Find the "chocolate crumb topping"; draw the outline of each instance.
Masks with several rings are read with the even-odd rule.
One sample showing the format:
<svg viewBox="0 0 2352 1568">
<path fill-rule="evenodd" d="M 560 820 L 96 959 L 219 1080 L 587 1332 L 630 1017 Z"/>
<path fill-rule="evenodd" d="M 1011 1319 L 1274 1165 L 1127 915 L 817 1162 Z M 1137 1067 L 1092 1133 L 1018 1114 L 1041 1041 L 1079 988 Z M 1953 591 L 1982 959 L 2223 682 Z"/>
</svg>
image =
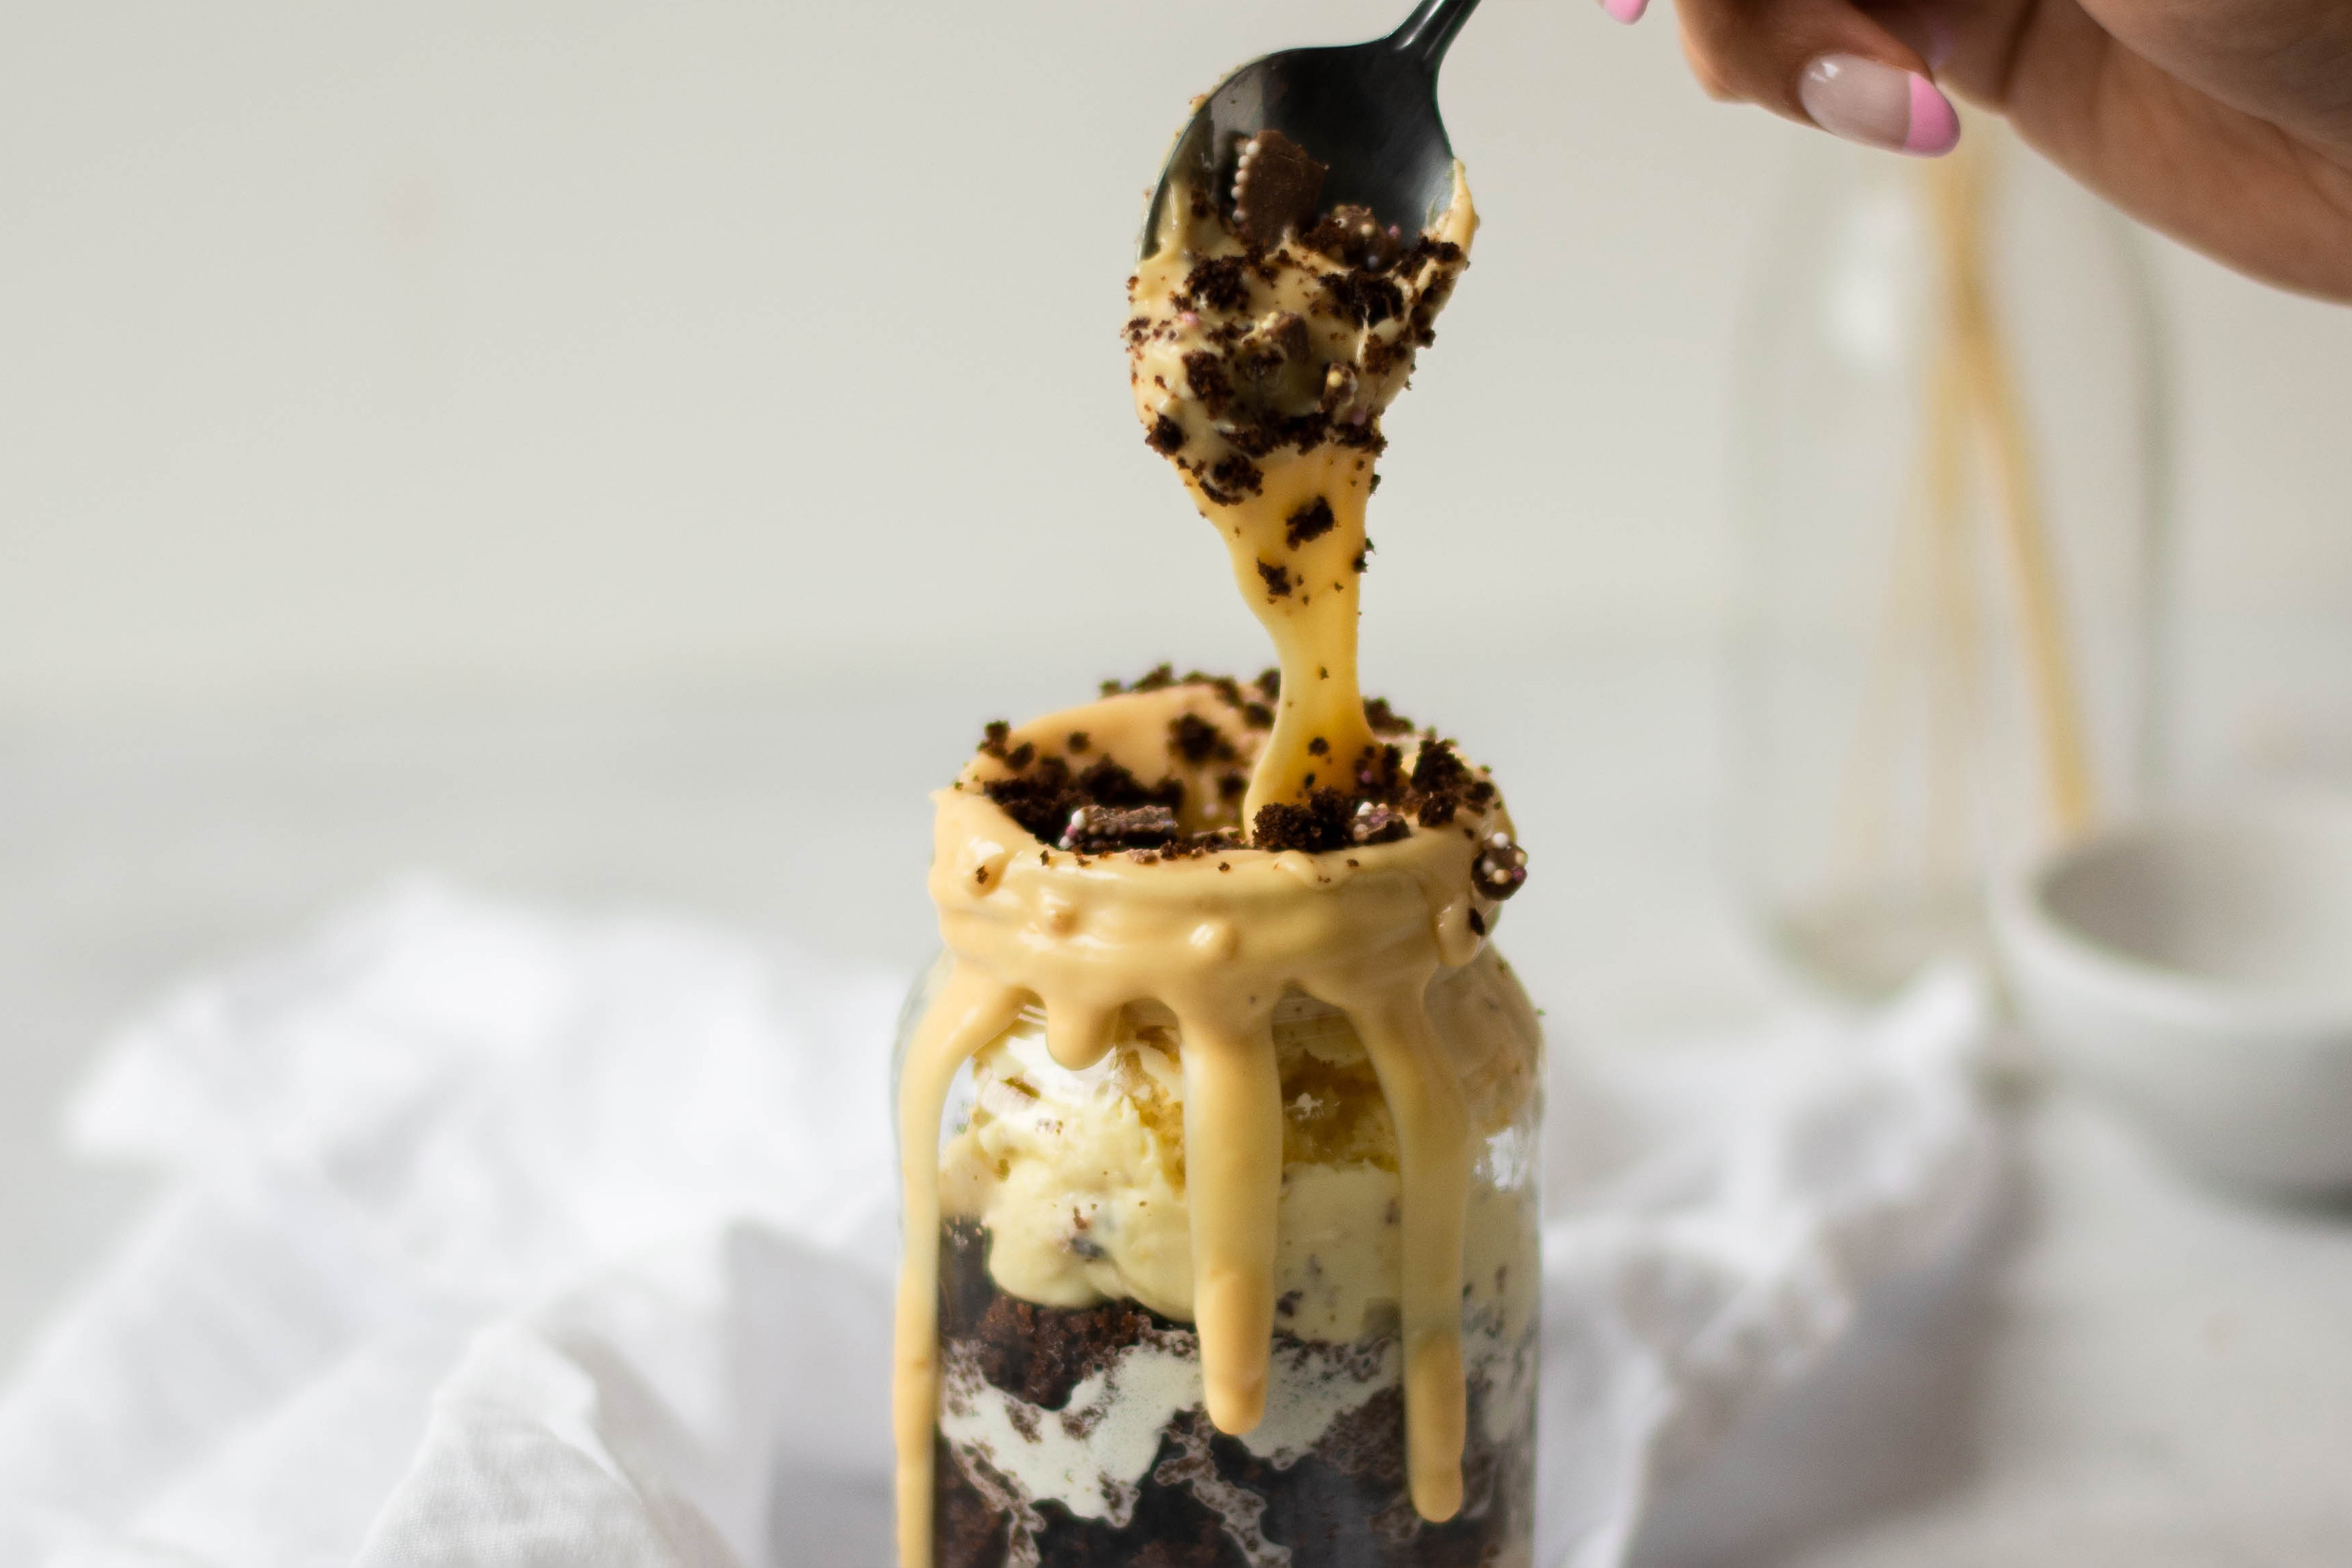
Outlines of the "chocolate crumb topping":
<svg viewBox="0 0 2352 1568">
<path fill-rule="evenodd" d="M 1469 779 L 1469 770 L 1454 750 L 1451 742 L 1439 738 L 1433 731 L 1425 732 L 1411 774 L 1412 788 L 1425 794 L 1457 794 Z"/>
<path fill-rule="evenodd" d="M 1147 786 L 1126 768 L 1106 757 L 1076 773 L 1060 757 L 1047 756 L 1028 771 L 983 783 L 982 791 L 1024 829 L 1045 844 L 1076 847 L 1061 842 L 1073 813 L 1086 806 L 1121 809 L 1158 805 L 1171 815 L 1181 808 L 1185 788 L 1181 781 L 1170 776 Z M 1156 832 L 1140 841 L 1146 847 L 1166 841 Z M 1087 852 L 1098 852 L 1103 846 L 1088 845 Z M 1122 840 L 1116 847 L 1138 847 Z"/>
<path fill-rule="evenodd" d="M 1286 545 L 1293 550 L 1328 532 L 1337 522 L 1328 500 L 1319 496 L 1292 513 L 1286 522 Z"/>
<path fill-rule="evenodd" d="M 1164 456 L 1172 456 L 1181 450 L 1185 443 L 1185 436 L 1181 426 L 1166 413 L 1157 416 L 1146 435 L 1146 445 Z"/>
<path fill-rule="evenodd" d="M 1263 483 L 1263 472 L 1250 458 L 1236 452 L 1217 461 L 1201 479 L 1203 492 L 1219 504 L 1230 505 L 1259 491 Z"/>
<path fill-rule="evenodd" d="M 1205 259 L 1191 270 L 1177 301 L 1186 309 L 1233 312 L 1244 310 L 1249 301 L 1243 259 L 1228 257 Z"/>
<path fill-rule="evenodd" d="M 1260 560 L 1255 566 L 1269 594 L 1276 597 L 1287 596 L 1292 591 L 1292 584 L 1287 569 L 1283 565 Z"/>
<path fill-rule="evenodd" d="M 1233 760 L 1237 754 L 1231 742 L 1215 724 L 1190 712 L 1180 715 L 1171 722 L 1170 748 L 1188 762 L 1197 764 L 1213 758 L 1224 761 Z"/>
<path fill-rule="evenodd" d="M 1233 386 L 1223 358 L 1205 349 L 1184 353 L 1181 362 L 1192 394 L 1212 416 L 1221 413 L 1232 399 Z"/>
<path fill-rule="evenodd" d="M 1416 829 L 1455 826 L 1473 837 L 1489 832 L 1472 874 L 1477 892 L 1490 900 L 1509 898 L 1525 882 L 1526 854 L 1505 835 L 1490 833 L 1479 819 L 1499 798 L 1493 783 L 1433 731 L 1423 731 L 1408 767 L 1404 747 L 1385 739 L 1349 759 L 1339 759 L 1328 736 L 1310 736 L 1306 750 L 1329 763 L 1305 776 L 1306 799 L 1264 806 L 1246 831 L 1226 826 L 1187 833 L 1181 823 L 1188 784 L 1173 775 L 1148 782 L 1105 755 L 1079 763 L 1095 746 L 1085 731 L 1067 733 L 1067 756 L 1040 751 L 1033 741 L 1013 744 L 1010 725 L 999 720 L 987 726 L 980 751 L 1005 764 L 1005 776 L 972 784 L 1038 840 L 1085 858 L 1118 853 L 1149 864 L 1244 847 L 1316 853 L 1395 842 Z M 1251 683 L 1161 662 L 1131 682 L 1104 680 L 1103 695 L 1159 691 L 1179 686 L 1204 689 L 1234 714 L 1229 722 L 1198 712 L 1181 712 L 1169 721 L 1167 746 L 1170 763 L 1210 772 L 1199 782 L 1228 820 L 1249 789 L 1240 731 L 1265 731 L 1276 721 L 1271 702 L 1282 686 L 1278 669 L 1268 668 Z M 1372 697 L 1363 705 L 1368 724 L 1378 736 L 1404 736 L 1413 726 L 1384 700 Z"/>
<path fill-rule="evenodd" d="M 1268 851 L 1297 850 L 1313 854 L 1343 847 L 1353 842 L 1349 835 L 1351 812 L 1347 799 L 1333 788 L 1310 789 L 1304 804 L 1269 803 L 1260 808 L 1253 825 L 1253 847 Z"/>
<path fill-rule="evenodd" d="M 1321 280 L 1331 307 L 1340 317 L 1360 327 L 1375 327 L 1402 315 L 1406 308 L 1402 292 L 1392 280 L 1371 272 L 1358 271 L 1325 273 Z M 1395 362 L 1385 359 L 1366 365 L 1368 371 L 1377 375 L 1390 369 Z"/>
</svg>

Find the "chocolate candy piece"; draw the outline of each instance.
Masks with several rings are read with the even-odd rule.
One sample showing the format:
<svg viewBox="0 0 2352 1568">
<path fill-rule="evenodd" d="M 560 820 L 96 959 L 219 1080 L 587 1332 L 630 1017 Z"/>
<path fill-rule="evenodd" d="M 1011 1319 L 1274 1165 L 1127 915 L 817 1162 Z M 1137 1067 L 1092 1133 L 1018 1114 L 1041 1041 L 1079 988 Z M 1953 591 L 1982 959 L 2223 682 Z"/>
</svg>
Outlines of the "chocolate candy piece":
<svg viewBox="0 0 2352 1568">
<path fill-rule="evenodd" d="M 1269 250 L 1279 245 L 1286 234 L 1307 226 L 1315 216 L 1328 166 L 1315 160 L 1303 147 L 1276 130 L 1261 131 L 1241 146 L 1233 191 L 1234 223 L 1254 244 Z"/>
<path fill-rule="evenodd" d="M 1486 898 L 1500 900 L 1508 899 L 1524 885 L 1527 876 L 1527 855 L 1507 835 L 1498 831 L 1490 835 L 1472 869 L 1475 889 Z"/>
</svg>

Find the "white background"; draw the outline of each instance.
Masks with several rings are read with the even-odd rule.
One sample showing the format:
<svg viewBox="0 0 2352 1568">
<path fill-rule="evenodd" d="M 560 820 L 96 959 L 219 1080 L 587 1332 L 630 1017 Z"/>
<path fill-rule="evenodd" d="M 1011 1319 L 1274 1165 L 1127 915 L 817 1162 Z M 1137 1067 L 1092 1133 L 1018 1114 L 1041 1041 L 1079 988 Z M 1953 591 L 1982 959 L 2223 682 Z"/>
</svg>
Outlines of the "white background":
<svg viewBox="0 0 2352 1568">
<path fill-rule="evenodd" d="M 1384 30 L 1401 3 L 833 3 L 74 1 L 0 7 L 0 1373 L 142 1201 L 139 1179 L 71 1163 L 51 1139 L 58 1101 L 95 1039 L 177 977 L 227 963 L 420 863 L 496 890 L 573 903 L 654 902 L 794 937 L 846 959 L 911 965 L 927 942 L 922 792 L 957 764 L 982 718 L 1040 711 L 1157 659 L 1255 668 L 1265 650 L 1203 527 L 1132 425 L 1116 332 L 1141 195 L 1188 98 L 1246 54 Z M 1749 254 L 1808 133 L 1696 93 L 1663 11 L 1629 33 L 1583 0 L 1487 0 L 1447 64 L 1446 114 L 1486 218 L 1472 273 L 1391 428 L 1367 611 L 1368 683 L 1458 731 L 1509 785 L 1538 871 L 1503 933 L 1561 1041 L 1640 1037 L 1736 1022 L 1771 992 L 1715 874 L 1717 630 L 1735 542 L 1723 453 L 1732 337 Z M 2342 1317 L 2352 1239 L 2337 1217 L 2252 1211 L 2186 1188 L 2090 1107 L 2061 1095 L 2022 1118 L 2015 1185 L 1981 1269 L 1872 1319 L 1854 1352 L 1666 1510 L 1647 1550 L 1654 1563 L 2341 1563 L 2352 1551 L 2342 1473 L 2352 1408 Z M 2197 773 L 2352 759 L 2352 311 L 2281 296 L 2155 242 L 2181 389 L 2183 733 Z M 867 795 L 847 804 L 805 767 L 809 734 L 868 747 Z"/>
</svg>

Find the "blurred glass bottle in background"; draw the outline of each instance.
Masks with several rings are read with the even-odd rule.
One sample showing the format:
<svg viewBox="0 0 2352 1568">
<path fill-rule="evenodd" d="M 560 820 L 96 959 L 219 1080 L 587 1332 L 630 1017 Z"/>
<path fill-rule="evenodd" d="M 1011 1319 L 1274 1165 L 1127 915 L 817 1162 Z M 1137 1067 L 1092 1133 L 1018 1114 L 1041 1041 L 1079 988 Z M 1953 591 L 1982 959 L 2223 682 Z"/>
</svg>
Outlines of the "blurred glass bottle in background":
<svg viewBox="0 0 2352 1568">
<path fill-rule="evenodd" d="M 2137 233 L 1989 121 L 1974 120 L 1955 154 L 1914 162 L 1818 139 L 1808 146 L 1750 286 L 1737 369 L 1732 479 L 1740 547 L 1733 616 L 1726 790 L 1736 877 L 1776 947 L 1815 976 L 1850 992 L 1884 992 L 1938 956 L 1981 952 L 1981 889 L 1988 871 L 2132 810 L 2145 800 L 2157 760 L 2164 616 L 2159 575 L 2168 514 L 2168 394 L 2161 336 Z"/>
</svg>

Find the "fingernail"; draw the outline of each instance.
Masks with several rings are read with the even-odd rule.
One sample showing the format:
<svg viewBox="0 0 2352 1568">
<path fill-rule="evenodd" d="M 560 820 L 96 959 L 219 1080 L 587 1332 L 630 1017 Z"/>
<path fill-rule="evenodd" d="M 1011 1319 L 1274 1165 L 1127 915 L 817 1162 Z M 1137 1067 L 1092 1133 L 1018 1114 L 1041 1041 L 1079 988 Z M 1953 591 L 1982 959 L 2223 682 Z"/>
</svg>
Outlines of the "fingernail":
<svg viewBox="0 0 2352 1568">
<path fill-rule="evenodd" d="M 1862 144 L 1923 156 L 1937 156 L 1950 151 L 1960 135 L 1958 117 L 1949 100 L 1925 77 L 1853 55 L 1833 54 L 1816 58 L 1803 71 L 1799 95 L 1801 107 L 1820 128 Z"/>
<path fill-rule="evenodd" d="M 1906 0 L 1882 0 L 1863 6 L 1867 16 L 1918 53 L 1932 71 L 1940 71 L 1950 60 L 1956 45 L 1952 29 L 1940 15 Z"/>
<path fill-rule="evenodd" d="M 1601 0 L 1601 8 L 1612 18 L 1621 24 L 1631 25 L 1639 21 L 1645 12 L 1648 0 Z"/>
</svg>

